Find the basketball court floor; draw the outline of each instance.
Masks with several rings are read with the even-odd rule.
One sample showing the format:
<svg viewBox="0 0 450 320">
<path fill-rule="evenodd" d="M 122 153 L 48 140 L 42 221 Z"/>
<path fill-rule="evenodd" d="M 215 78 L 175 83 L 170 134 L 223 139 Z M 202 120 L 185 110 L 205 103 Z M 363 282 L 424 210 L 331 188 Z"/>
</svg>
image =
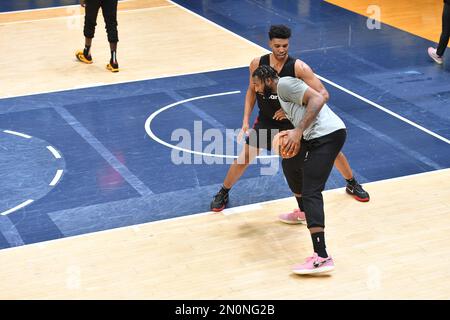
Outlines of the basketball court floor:
<svg viewBox="0 0 450 320">
<path fill-rule="evenodd" d="M 440 66 L 429 60 L 426 51 L 440 36 L 442 3 L 438 1 L 378 1 L 378 9 L 365 0 L 296 1 L 230 0 L 125 0 L 119 2 L 118 74 L 108 73 L 109 50 L 101 14 L 92 47 L 93 65 L 77 63 L 74 53 L 83 46 L 84 11 L 75 0 L 23 1 L 0 3 L 0 202 L 0 299 L 450 299 L 450 289 L 450 191 L 450 60 Z M 278 214 L 292 210 L 297 205 L 285 181 L 278 157 L 264 152 L 231 190 L 229 208 L 220 213 L 209 212 L 210 201 L 221 185 L 230 163 L 243 145 L 237 144 L 235 132 L 241 127 L 249 63 L 255 57 L 269 52 L 267 31 L 271 24 L 287 24 L 292 30 L 289 53 L 309 64 L 330 92 L 329 106 L 347 123 L 348 135 L 344 150 L 356 177 L 372 195 L 369 203 L 359 203 L 344 192 L 345 181 L 334 168 L 324 193 L 328 250 L 335 260 L 336 270 L 322 277 L 295 276 L 289 268 L 311 254 L 311 241 L 306 225 L 285 225 L 277 220 Z"/>
</svg>

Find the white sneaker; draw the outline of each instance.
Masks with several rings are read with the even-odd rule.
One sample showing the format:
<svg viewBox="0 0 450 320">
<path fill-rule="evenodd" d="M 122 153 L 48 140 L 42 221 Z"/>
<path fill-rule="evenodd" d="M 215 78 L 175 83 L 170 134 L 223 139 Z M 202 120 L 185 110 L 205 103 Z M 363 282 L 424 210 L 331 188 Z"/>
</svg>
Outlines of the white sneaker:
<svg viewBox="0 0 450 320">
<path fill-rule="evenodd" d="M 436 54 L 436 50 L 435 48 L 429 47 L 428 50 L 428 54 L 436 63 L 441 64 L 443 63 L 443 61 L 442 57 L 441 57 Z"/>
</svg>

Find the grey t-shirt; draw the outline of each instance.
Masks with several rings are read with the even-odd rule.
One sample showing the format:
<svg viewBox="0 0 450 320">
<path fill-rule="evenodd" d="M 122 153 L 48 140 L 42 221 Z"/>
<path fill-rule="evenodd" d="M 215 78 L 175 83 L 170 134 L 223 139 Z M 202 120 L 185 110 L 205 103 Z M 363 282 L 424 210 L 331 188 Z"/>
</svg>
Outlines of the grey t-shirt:
<svg viewBox="0 0 450 320">
<path fill-rule="evenodd" d="M 303 81 L 297 78 L 291 77 L 283 77 L 279 79 L 277 88 L 278 98 L 283 109 L 287 117 L 296 128 L 306 112 L 306 106 L 302 104 L 304 94 L 308 88 L 308 85 Z M 304 140 L 309 140 L 329 134 L 340 129 L 346 128 L 344 123 L 325 103 L 316 118 L 308 128 L 303 133 Z"/>
</svg>

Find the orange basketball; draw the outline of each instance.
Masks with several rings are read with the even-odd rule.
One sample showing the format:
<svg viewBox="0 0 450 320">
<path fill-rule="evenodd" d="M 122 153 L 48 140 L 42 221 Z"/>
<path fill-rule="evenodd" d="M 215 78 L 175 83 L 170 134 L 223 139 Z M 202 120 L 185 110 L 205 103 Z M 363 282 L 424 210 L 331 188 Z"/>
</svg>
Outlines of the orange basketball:
<svg viewBox="0 0 450 320">
<path fill-rule="evenodd" d="M 286 159 L 291 158 L 298 154 L 298 151 L 291 154 L 286 154 L 288 153 L 284 152 L 283 148 L 285 141 L 286 137 L 284 132 L 280 132 L 274 136 L 272 143 L 272 150 L 283 158 Z"/>
</svg>

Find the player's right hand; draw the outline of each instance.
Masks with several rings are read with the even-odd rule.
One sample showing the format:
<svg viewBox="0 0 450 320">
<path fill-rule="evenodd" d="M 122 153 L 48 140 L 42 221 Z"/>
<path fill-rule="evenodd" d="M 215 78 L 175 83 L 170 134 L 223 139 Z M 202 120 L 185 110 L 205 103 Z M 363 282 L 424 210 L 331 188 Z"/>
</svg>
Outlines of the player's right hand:
<svg viewBox="0 0 450 320">
<path fill-rule="evenodd" d="M 87 6 L 86 5 L 85 0 L 80 0 L 80 5 L 83 7 Z"/>
<path fill-rule="evenodd" d="M 300 151 L 302 133 L 296 128 L 297 129 L 293 129 L 284 131 L 282 132 L 285 133 L 284 145 L 282 145 L 282 152 L 287 156 L 291 156 L 295 155 Z"/>
<path fill-rule="evenodd" d="M 281 108 L 279 109 L 275 112 L 275 113 L 273 117 L 274 120 L 280 121 L 286 119 L 287 119 L 286 115 L 283 109 Z"/>
<path fill-rule="evenodd" d="M 242 126 L 241 130 L 238 136 L 238 143 L 241 143 L 242 139 L 243 139 L 244 135 L 247 136 L 249 135 L 249 131 L 248 133 L 249 128 L 249 124 L 248 122 L 244 122 Z"/>
</svg>

